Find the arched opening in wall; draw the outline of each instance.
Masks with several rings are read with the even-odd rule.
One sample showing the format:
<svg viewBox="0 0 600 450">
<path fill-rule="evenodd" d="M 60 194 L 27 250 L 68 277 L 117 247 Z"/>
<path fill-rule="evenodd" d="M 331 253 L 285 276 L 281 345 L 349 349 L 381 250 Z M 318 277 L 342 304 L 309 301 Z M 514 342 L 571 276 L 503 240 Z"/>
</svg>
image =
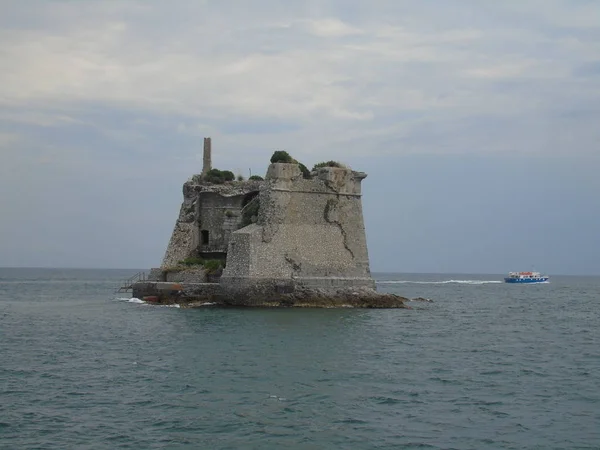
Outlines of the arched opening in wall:
<svg viewBox="0 0 600 450">
<path fill-rule="evenodd" d="M 208 245 L 209 243 L 209 231 L 207 230 L 201 230 L 201 245 Z"/>
</svg>

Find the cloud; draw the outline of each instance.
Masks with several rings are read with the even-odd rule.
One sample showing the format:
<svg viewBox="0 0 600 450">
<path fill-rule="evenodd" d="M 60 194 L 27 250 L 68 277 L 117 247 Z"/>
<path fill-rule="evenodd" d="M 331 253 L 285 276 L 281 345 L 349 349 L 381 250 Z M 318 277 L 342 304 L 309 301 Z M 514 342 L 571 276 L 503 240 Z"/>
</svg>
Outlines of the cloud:
<svg viewBox="0 0 600 450">
<path fill-rule="evenodd" d="M 7 151 L 16 144 L 17 144 L 20 139 L 20 135 L 16 133 L 0 132 L 0 149 L 6 149 Z"/>
<path fill-rule="evenodd" d="M 45 184 L 55 186 L 57 198 L 69 189 L 68 184 L 88 180 L 99 190 L 107 183 L 159 181 L 176 185 L 199 169 L 203 135 L 213 137 L 215 165 L 258 174 L 273 150 L 284 148 L 309 165 L 324 158 L 350 162 L 420 153 L 438 155 L 559 155 L 585 159 L 598 150 L 600 32 L 597 25 L 599 7 L 595 1 L 571 0 L 496 1 L 492 0 L 448 0 L 441 2 L 414 0 L 309 0 L 304 2 L 284 0 L 181 0 L 175 3 L 156 0 L 122 0 L 118 2 L 77 2 L 62 0 L 36 3 L 35 9 L 18 0 L 3 2 L 0 18 L 0 152 L 3 159 L 0 189 L 11 193 L 26 175 L 35 181 L 19 194 L 36 198 L 32 191 Z M 175 194 L 164 202 L 178 202 L 178 187 Z"/>
<path fill-rule="evenodd" d="M 121 6 L 59 2 L 56 11 L 46 9 L 49 19 L 43 26 L 36 29 L 4 30 L 1 37 L 4 64 L 9 68 L 0 75 L 0 100 L 7 105 L 52 105 L 58 108 L 71 107 L 91 102 L 126 109 L 178 114 L 213 119 L 232 115 L 295 120 L 309 127 L 322 120 L 375 122 L 375 117 L 387 114 L 390 109 L 402 110 L 425 109 L 435 113 L 441 110 L 466 108 L 468 114 L 488 113 L 509 114 L 522 108 L 523 99 L 513 96 L 513 110 L 489 107 L 497 103 L 486 101 L 497 94 L 490 84 L 471 85 L 472 77 L 491 82 L 498 79 L 525 77 L 535 83 L 550 76 L 561 77 L 569 67 L 558 59 L 565 51 L 554 49 L 554 58 L 535 58 L 526 51 L 532 45 L 521 40 L 545 42 L 549 39 L 534 31 L 508 29 L 497 26 L 487 30 L 465 20 L 459 29 L 450 7 L 450 19 L 445 19 L 439 11 L 434 15 L 438 29 L 419 28 L 432 8 L 417 6 L 407 18 L 378 16 L 374 7 L 367 20 L 350 23 L 336 17 L 291 16 L 277 9 L 264 18 L 246 8 L 244 17 L 237 7 L 228 18 L 225 7 L 211 1 L 197 4 L 181 2 L 182 8 L 171 8 L 160 3 L 122 2 Z M 171 28 L 150 26 L 168 11 L 172 15 Z M 481 17 L 482 26 L 491 20 L 484 8 L 472 5 L 471 11 Z M 533 11 L 514 6 L 498 8 L 513 14 L 530 15 Z M 418 64 L 429 66 L 427 71 L 419 69 L 419 76 L 410 72 Z M 338 11 L 342 3 L 328 2 L 330 11 Z M 505 50 L 492 52 L 501 39 Z M 58 28 L 50 19 L 63 18 Z M 198 18 L 194 25 L 183 14 Z M 472 103 L 474 97 L 482 99 L 477 105 Z M 570 14 L 568 24 L 577 22 Z M 475 95 L 465 95 L 465 90 L 472 91 Z M 381 2 L 388 9 L 391 3 Z"/>
<path fill-rule="evenodd" d="M 424 128 L 436 130 L 437 144 L 421 146 L 423 151 L 452 152 L 481 146 L 463 144 L 452 125 L 486 117 L 489 125 L 511 126 L 540 116 L 553 123 L 552 129 L 576 125 L 561 119 L 563 104 L 590 105 L 598 100 L 596 68 L 599 45 L 588 37 L 594 29 L 587 18 L 595 8 L 595 3 L 558 1 L 503 2 L 448 1 L 442 6 L 430 2 L 380 1 L 367 8 L 361 1 L 314 1 L 304 4 L 262 0 L 250 7 L 242 2 L 180 1 L 175 8 L 158 1 L 129 1 L 114 3 L 59 1 L 42 5 L 32 13 L 15 2 L 9 5 L 0 37 L 3 69 L 0 73 L 0 126 L 9 130 L 13 123 L 72 129 L 72 125 L 103 130 L 104 136 L 135 145 L 133 130 L 120 129 L 105 118 L 83 124 L 90 111 L 101 108 L 159 123 L 166 115 L 181 119 L 176 128 L 164 132 L 195 135 L 209 131 L 215 136 L 233 135 L 231 147 L 247 148 L 250 124 L 262 123 L 260 137 L 250 138 L 252 148 L 260 141 L 276 147 L 300 140 L 307 145 L 300 152 L 311 152 L 308 147 L 330 148 L 334 154 L 348 151 L 348 141 L 370 137 L 374 149 L 390 142 L 416 141 Z M 535 141 L 533 130 L 517 127 L 522 140 Z M 557 143 L 545 152 L 571 152 Z M 507 143 L 472 152 L 511 147 Z M 479 142 L 478 130 L 473 130 L 472 139 Z M 395 151 L 402 152 L 405 147 L 397 144 Z M 576 80 L 585 76 L 588 84 Z"/>
<path fill-rule="evenodd" d="M 336 18 L 327 18 L 323 19 L 309 21 L 307 24 L 311 33 L 319 37 L 329 38 L 342 37 L 354 35 L 360 35 L 364 33 L 361 29 L 351 26 Z"/>
</svg>

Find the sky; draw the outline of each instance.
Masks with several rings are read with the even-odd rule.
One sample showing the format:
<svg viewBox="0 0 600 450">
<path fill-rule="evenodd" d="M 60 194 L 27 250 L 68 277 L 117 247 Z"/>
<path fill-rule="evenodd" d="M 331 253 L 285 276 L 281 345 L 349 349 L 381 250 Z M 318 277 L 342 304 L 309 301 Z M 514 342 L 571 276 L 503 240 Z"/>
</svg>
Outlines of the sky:
<svg viewBox="0 0 600 450">
<path fill-rule="evenodd" d="M 497 273 L 534 268 L 550 274 L 600 274 L 600 3 L 596 0 L 502 0 L 176 0 L 0 0 L 0 266 L 33 267 L 144 268 L 160 266 L 182 199 L 181 185 L 193 174 L 201 172 L 203 136 L 212 137 L 214 167 L 242 174 L 264 174 L 273 150 L 286 150 L 309 167 L 322 160 L 338 160 L 369 174 L 363 182 L 363 206 L 372 271 L 399 272 Z"/>
</svg>

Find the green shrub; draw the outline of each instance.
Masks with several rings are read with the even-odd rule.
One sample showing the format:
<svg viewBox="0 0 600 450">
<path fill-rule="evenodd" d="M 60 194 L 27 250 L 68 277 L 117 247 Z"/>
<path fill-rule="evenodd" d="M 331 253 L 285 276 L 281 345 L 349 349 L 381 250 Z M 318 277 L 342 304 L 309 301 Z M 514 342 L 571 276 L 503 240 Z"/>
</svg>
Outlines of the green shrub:
<svg viewBox="0 0 600 450">
<path fill-rule="evenodd" d="M 225 266 L 224 261 L 216 259 L 212 259 L 214 260 L 206 260 L 204 263 L 204 267 L 208 275 L 209 274 L 213 274 L 222 270 Z"/>
<path fill-rule="evenodd" d="M 222 171 L 221 173 L 225 181 L 233 181 L 235 178 L 235 176 L 233 172 L 229 171 L 225 170 L 227 171 Z"/>
<path fill-rule="evenodd" d="M 307 167 L 303 164 L 302 163 L 298 163 L 301 171 L 303 175 L 303 178 L 308 179 L 312 178 L 311 177 L 310 172 Z"/>
<path fill-rule="evenodd" d="M 246 179 L 242 176 L 244 175 L 242 175 L 241 174 L 237 176 L 237 181 L 243 181 Z"/>
<path fill-rule="evenodd" d="M 206 260 L 199 257 L 190 257 L 178 262 L 178 266 L 165 269 L 166 272 L 176 272 L 180 270 L 182 266 L 190 267 L 197 266 L 202 266 L 206 270 L 207 274 L 212 274 L 221 270 L 225 267 L 225 261 L 216 259 Z"/>
<path fill-rule="evenodd" d="M 205 261 L 202 258 L 198 257 L 189 257 L 177 263 L 180 265 L 189 266 L 205 265 L 204 264 Z"/>
<path fill-rule="evenodd" d="M 312 171 L 314 171 L 322 167 L 333 167 L 342 168 L 345 166 L 344 165 L 336 161 L 335 161 L 329 160 L 331 161 L 321 162 L 314 165 Z"/>
<path fill-rule="evenodd" d="M 249 180 L 264 181 L 264 178 L 258 175 L 253 175 L 249 177 Z"/>
<path fill-rule="evenodd" d="M 217 177 L 222 177 L 222 173 L 219 169 L 213 168 L 214 169 L 210 169 L 207 173 L 206 176 Z"/>
<path fill-rule="evenodd" d="M 215 184 L 222 184 L 227 181 L 232 181 L 236 178 L 232 171 L 222 171 L 216 168 L 209 170 L 205 176 L 204 175 L 204 180 Z"/>
<path fill-rule="evenodd" d="M 289 155 L 289 153 L 285 151 L 280 150 L 274 152 L 270 160 L 271 163 L 290 163 L 294 162 L 293 158 Z"/>
<path fill-rule="evenodd" d="M 275 151 L 270 159 L 271 163 L 279 163 L 298 164 L 303 175 L 303 177 L 307 179 L 310 178 L 310 172 L 306 166 L 295 159 L 285 151 Z"/>
</svg>

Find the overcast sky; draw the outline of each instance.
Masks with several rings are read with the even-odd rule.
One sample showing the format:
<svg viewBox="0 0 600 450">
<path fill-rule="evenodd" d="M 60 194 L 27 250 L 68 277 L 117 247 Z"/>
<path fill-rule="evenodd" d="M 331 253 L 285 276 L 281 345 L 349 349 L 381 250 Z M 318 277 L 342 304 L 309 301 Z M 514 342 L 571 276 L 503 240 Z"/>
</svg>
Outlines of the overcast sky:
<svg viewBox="0 0 600 450">
<path fill-rule="evenodd" d="M 498 273 L 534 268 L 553 274 L 600 274 L 600 2 L 593 0 L 267 0 L 85 1 L 0 0 L 0 266 L 149 268 L 159 266 L 180 207 L 182 182 L 201 169 L 203 136 L 213 137 L 213 166 L 243 174 L 264 174 L 272 151 L 283 148 L 310 167 L 318 161 L 336 159 L 366 173 L 363 202 L 371 265 L 373 271 Z"/>
</svg>

